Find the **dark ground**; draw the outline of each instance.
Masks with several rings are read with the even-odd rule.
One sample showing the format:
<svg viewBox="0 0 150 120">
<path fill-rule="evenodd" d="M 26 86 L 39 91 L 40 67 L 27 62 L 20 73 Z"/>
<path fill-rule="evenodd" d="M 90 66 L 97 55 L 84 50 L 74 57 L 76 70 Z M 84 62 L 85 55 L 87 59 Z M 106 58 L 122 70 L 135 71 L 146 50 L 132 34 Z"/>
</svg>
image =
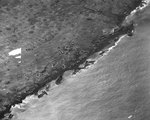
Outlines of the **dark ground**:
<svg viewBox="0 0 150 120">
<path fill-rule="evenodd" d="M 58 86 L 54 86 L 50 88 L 46 95 L 39 99 L 36 95 L 28 96 L 22 104 L 18 104 L 10 110 L 13 116 L 12 120 L 149 120 L 150 116 L 150 52 L 150 5 L 144 9 L 137 12 L 132 17 L 137 25 L 136 26 L 132 37 L 125 36 L 118 42 L 116 46 L 104 55 L 102 56 L 95 56 L 96 64 L 91 65 L 87 68 L 80 71 L 74 75 L 65 73 L 63 76 L 63 82 Z"/>
<path fill-rule="evenodd" d="M 4 113 L 9 111 L 10 107 L 15 104 L 20 102 L 28 95 L 36 93 L 37 91 L 47 83 L 57 78 L 63 74 L 65 70 L 75 69 L 82 63 L 86 60 L 87 57 L 98 51 L 99 51 L 112 42 L 117 40 L 119 36 L 123 34 L 129 33 L 133 30 L 133 25 L 131 24 L 123 26 L 121 24 L 126 16 L 134 9 L 141 4 L 141 0 L 71 0 L 0 0 L 0 69 L 0 114 L 2 118 Z M 8 56 L 8 52 L 17 48 L 22 48 L 21 59 L 21 63 L 13 56 Z M 115 33 L 108 34 L 114 26 L 117 28 Z M 107 31 L 104 36 L 103 30 Z"/>
</svg>

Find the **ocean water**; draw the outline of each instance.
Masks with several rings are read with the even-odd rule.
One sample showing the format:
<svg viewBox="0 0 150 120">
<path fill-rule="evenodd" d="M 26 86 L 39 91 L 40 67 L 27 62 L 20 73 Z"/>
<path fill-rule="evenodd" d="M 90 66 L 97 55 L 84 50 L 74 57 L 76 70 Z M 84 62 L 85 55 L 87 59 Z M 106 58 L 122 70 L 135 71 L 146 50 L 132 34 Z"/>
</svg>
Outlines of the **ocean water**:
<svg viewBox="0 0 150 120">
<path fill-rule="evenodd" d="M 134 35 L 131 37 L 126 36 L 121 39 L 116 46 L 107 54 L 102 57 L 97 57 L 97 61 L 96 63 L 81 71 L 74 75 L 73 76 L 70 71 L 66 76 L 65 74 L 63 83 L 58 86 L 55 86 L 49 89 L 48 95 L 44 95 L 41 99 L 33 96 L 30 97 L 20 106 L 12 108 L 12 113 L 14 116 L 11 120 L 150 120 L 150 7 L 148 7 L 141 12 L 140 16 L 136 17 L 135 21 L 137 24 Z"/>
</svg>

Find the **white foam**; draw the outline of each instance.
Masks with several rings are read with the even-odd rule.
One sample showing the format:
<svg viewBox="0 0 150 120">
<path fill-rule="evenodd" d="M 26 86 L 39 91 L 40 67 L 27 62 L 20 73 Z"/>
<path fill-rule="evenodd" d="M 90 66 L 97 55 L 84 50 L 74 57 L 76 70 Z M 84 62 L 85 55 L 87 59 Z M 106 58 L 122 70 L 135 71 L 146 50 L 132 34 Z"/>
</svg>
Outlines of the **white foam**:
<svg viewBox="0 0 150 120">
<path fill-rule="evenodd" d="M 21 55 L 17 56 L 14 58 L 21 59 Z"/>
<path fill-rule="evenodd" d="M 131 119 L 132 117 L 132 115 L 128 116 L 128 119 Z"/>
<path fill-rule="evenodd" d="M 21 48 L 16 48 L 18 49 L 15 49 L 11 51 L 7 54 L 9 54 L 9 56 L 13 56 L 21 54 Z"/>
</svg>

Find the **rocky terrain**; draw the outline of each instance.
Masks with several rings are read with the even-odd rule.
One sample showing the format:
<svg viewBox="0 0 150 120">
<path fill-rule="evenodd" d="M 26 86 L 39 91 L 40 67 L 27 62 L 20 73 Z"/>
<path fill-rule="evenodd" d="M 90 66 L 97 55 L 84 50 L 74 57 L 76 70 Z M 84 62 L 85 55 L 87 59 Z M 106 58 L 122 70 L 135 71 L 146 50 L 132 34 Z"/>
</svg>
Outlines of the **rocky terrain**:
<svg viewBox="0 0 150 120">
<path fill-rule="evenodd" d="M 124 34 L 130 34 L 133 29 L 133 24 L 128 24 L 122 25 L 123 21 L 127 15 L 138 6 L 141 5 L 142 0 L 0 0 L 0 114 L 2 118 L 4 113 L 8 112 L 11 106 L 22 101 L 25 97 L 29 95 L 34 94 L 47 83 L 55 80 L 60 84 L 60 78 L 65 71 L 68 70 L 77 69 L 79 65 L 85 61 L 92 54 L 101 50 L 105 47 L 118 39 L 118 37 Z M 8 54 L 13 50 L 15 50 L 19 48 L 20 52 L 18 55 L 14 55 Z M 111 31 L 115 28 L 114 32 Z"/>
<path fill-rule="evenodd" d="M 12 116 L 12 120 L 149 120 L 150 116 L 150 51 L 150 3 L 148 6 L 141 10 L 136 11 L 134 15 L 133 14 L 129 15 L 127 19 L 132 18 L 136 25 L 132 36 L 123 35 L 112 47 L 107 47 L 105 50 L 105 53 L 102 55 L 97 55 L 102 52 L 95 53 L 97 54 L 92 57 L 89 58 L 85 61 L 95 60 L 95 63 L 81 70 L 75 74 L 67 73 L 72 71 L 65 72 L 63 76 L 63 82 L 59 85 L 54 85 L 49 88 L 49 91 L 46 91 L 47 94 L 40 98 L 35 95 L 33 95 L 26 97 L 21 104 L 17 104 L 11 108 L 11 115 L 6 116 Z M 55 82 L 54 81 L 49 83 L 51 84 Z M 106 52 L 107 48 L 110 50 Z"/>
</svg>

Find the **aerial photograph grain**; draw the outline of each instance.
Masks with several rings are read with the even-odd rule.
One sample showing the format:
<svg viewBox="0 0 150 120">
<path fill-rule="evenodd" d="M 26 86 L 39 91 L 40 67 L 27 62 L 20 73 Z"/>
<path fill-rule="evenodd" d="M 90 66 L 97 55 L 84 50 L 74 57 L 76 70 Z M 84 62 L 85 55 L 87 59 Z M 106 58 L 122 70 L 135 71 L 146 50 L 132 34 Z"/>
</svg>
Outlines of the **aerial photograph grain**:
<svg viewBox="0 0 150 120">
<path fill-rule="evenodd" d="M 150 0 L 0 0 L 0 120 L 150 120 Z"/>
</svg>

